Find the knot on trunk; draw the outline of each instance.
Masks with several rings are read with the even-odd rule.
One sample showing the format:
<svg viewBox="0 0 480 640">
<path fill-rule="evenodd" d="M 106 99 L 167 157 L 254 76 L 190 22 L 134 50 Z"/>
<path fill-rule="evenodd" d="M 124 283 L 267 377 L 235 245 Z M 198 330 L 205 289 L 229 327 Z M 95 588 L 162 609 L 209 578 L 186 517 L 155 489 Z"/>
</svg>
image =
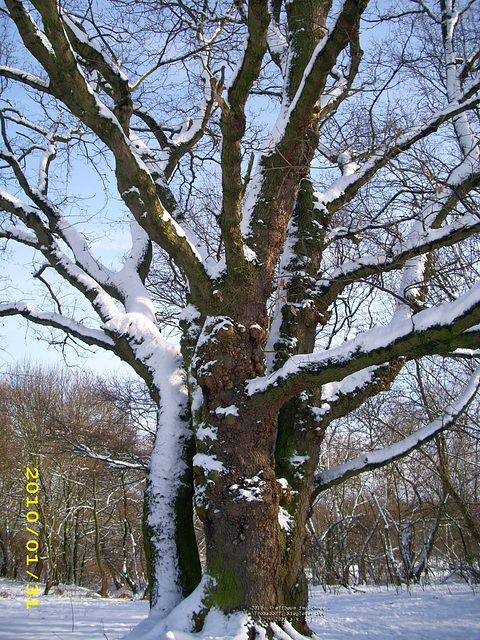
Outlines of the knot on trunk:
<svg viewBox="0 0 480 640">
<path fill-rule="evenodd" d="M 196 378 L 204 393 L 211 402 L 220 394 L 232 394 L 244 381 L 264 374 L 265 369 L 263 347 L 268 332 L 258 324 L 251 324 L 247 330 L 245 325 L 234 322 L 231 318 L 224 316 L 209 318 L 204 325 L 192 362 L 191 371 Z M 226 405 L 218 397 L 219 405 L 227 406 L 233 402 L 231 397 Z M 215 401 L 212 406 L 216 408 Z"/>
</svg>

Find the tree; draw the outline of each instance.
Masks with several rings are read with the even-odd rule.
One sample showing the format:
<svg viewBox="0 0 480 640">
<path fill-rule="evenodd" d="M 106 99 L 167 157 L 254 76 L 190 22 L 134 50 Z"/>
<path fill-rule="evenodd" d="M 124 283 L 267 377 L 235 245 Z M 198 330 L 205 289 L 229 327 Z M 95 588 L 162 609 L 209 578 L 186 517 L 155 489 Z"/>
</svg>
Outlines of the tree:
<svg viewBox="0 0 480 640">
<path fill-rule="evenodd" d="M 141 439 L 128 414 L 117 407 L 113 399 L 114 387 L 109 388 L 90 373 L 23 365 L 12 368 L 2 381 L 0 400 L 1 415 L 0 436 L 3 446 L 1 475 L 0 569 L 6 577 L 29 578 L 25 571 L 30 570 L 45 584 L 45 594 L 60 583 L 80 585 L 95 589 L 100 586 L 105 596 L 113 581 L 119 588 L 127 583 L 134 594 L 142 595 L 147 585 L 141 544 L 142 534 L 142 499 L 148 454 L 152 444 Z M 33 535 L 26 527 L 38 532 L 38 551 L 29 555 L 38 557 L 38 562 L 25 564 L 26 545 Z M 30 489 L 39 487 L 33 496 L 26 491 L 26 466 L 38 471 L 36 482 Z M 34 508 L 25 502 L 29 495 L 38 515 L 33 528 L 25 521 L 26 514 Z"/>
<path fill-rule="evenodd" d="M 352 584 L 423 581 L 442 574 L 447 576 L 454 572 L 476 582 L 478 571 L 478 504 L 477 487 L 478 469 L 477 398 L 452 428 L 406 458 L 375 472 L 354 477 L 324 493 L 314 508 L 309 527 L 312 533 L 310 555 L 311 571 L 324 584 Z M 328 466 L 356 457 L 369 448 L 385 446 L 414 433 L 440 416 L 471 375 L 470 362 L 459 362 L 449 368 L 439 357 L 408 364 L 397 379 L 391 393 L 369 399 L 358 409 L 335 424 L 322 444 L 323 454 L 328 457 Z M 417 370 L 418 385 L 412 373 Z"/>
<path fill-rule="evenodd" d="M 366 0 L 248 1 L 210 3 L 113 0 L 109 3 L 4 0 L 5 41 L 14 43 L 4 52 L 2 117 L 4 188 L 0 195 L 6 245 L 28 247 L 35 253 L 33 276 L 44 289 L 42 305 L 11 299 L 0 305 L 1 316 L 21 315 L 30 322 L 53 327 L 72 340 L 113 351 L 145 381 L 160 410 L 146 496 L 153 614 L 148 624 L 166 631 L 177 612 L 186 631 L 201 628 L 212 608 L 249 613 L 256 622 L 234 617 L 252 636 L 265 623 L 278 634 L 288 606 L 296 630 L 309 632 L 302 612 L 308 601 L 303 559 L 307 522 L 313 501 L 325 488 L 404 456 L 452 424 L 470 403 L 479 385 L 480 368 L 442 417 L 391 447 L 365 454 L 336 468 L 316 472 L 321 443 L 329 424 L 389 387 L 407 361 L 433 354 L 474 358 L 479 354 L 478 212 L 479 160 L 478 132 L 479 70 L 478 2 L 406 0 L 378 9 Z M 111 266 L 95 248 L 95 232 L 102 229 L 78 164 L 93 166 L 107 195 L 116 189 L 117 201 L 106 210 L 119 228 L 126 216 L 130 221 L 130 248 L 120 266 Z M 206 534 L 206 568 L 202 578 L 193 527 L 193 500 Z M 163 336 L 177 322 L 181 332 L 181 346 Z M 196 589 L 196 596 L 182 604 L 182 599 Z"/>
</svg>

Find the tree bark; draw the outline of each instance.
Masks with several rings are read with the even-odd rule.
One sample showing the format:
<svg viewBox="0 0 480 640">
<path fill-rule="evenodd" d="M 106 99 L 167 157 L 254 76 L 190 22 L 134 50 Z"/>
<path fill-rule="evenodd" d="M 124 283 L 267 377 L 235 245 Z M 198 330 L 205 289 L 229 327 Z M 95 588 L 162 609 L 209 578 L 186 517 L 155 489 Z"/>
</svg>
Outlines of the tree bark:
<svg viewBox="0 0 480 640">
<path fill-rule="evenodd" d="M 192 370 L 199 386 L 195 422 L 197 453 L 194 459 L 197 512 L 204 526 L 206 539 L 206 571 L 213 578 L 207 599 L 211 607 L 215 605 L 227 612 L 243 607 L 261 620 L 278 619 L 278 606 L 280 602 L 280 541 L 278 519 L 280 488 L 275 475 L 274 451 L 277 427 L 276 411 L 253 400 L 245 393 L 244 381 L 263 373 L 263 348 L 267 332 L 257 323 L 247 326 L 222 316 L 206 322 L 192 365 Z"/>
</svg>

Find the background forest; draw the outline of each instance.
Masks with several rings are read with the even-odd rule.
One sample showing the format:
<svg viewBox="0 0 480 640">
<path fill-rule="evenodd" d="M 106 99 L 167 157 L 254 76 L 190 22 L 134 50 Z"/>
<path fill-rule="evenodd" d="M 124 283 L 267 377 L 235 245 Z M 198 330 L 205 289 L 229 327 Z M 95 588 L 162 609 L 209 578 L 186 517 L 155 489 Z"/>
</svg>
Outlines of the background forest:
<svg viewBox="0 0 480 640">
<path fill-rule="evenodd" d="M 46 368 L 24 364 L 12 368 L 0 381 L 0 448 L 3 457 L 0 472 L 0 577 L 26 579 L 25 544 L 31 536 L 26 530 L 25 466 L 39 468 L 39 563 L 29 567 L 45 584 L 45 592 L 62 590 L 62 584 L 74 584 L 108 595 L 148 596 L 147 566 L 142 537 L 143 494 L 156 408 L 139 382 L 112 377 L 106 381 L 87 371 L 63 368 Z M 426 582 L 454 575 L 469 582 L 480 582 L 480 427 L 477 402 L 472 405 L 454 427 L 401 461 L 377 471 L 353 478 L 324 492 L 314 508 L 309 524 L 310 538 L 306 551 L 311 582 L 325 586 Z M 320 467 L 338 465 L 365 450 L 388 446 L 392 439 L 404 438 L 442 413 L 468 373 L 468 363 L 448 371 L 441 359 L 432 359 L 411 365 L 410 376 L 400 376 L 389 394 L 382 394 L 366 402 L 360 409 L 334 424 L 320 458 Z M 202 527 L 197 521 L 197 534 L 202 547 Z"/>
</svg>

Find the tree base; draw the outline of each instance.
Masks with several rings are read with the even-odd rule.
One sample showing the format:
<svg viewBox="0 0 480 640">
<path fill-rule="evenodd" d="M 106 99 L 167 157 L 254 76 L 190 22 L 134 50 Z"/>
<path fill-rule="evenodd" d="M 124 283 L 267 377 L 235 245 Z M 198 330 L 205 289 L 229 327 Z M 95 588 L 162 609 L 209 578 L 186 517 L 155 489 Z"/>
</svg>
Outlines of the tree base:
<svg viewBox="0 0 480 640">
<path fill-rule="evenodd" d="M 206 588 L 211 579 L 205 577 L 195 591 L 187 598 L 182 601 L 167 615 L 162 611 L 152 609 L 148 617 L 121 640 L 211 640 L 215 639 L 228 640 L 311 640 L 312 636 L 301 635 L 288 621 L 266 623 L 255 621 L 249 613 L 241 611 L 227 614 L 217 608 L 212 608 L 206 612 L 205 607 Z M 194 631 L 198 626 L 200 621 L 204 621 L 200 631 Z"/>
</svg>

